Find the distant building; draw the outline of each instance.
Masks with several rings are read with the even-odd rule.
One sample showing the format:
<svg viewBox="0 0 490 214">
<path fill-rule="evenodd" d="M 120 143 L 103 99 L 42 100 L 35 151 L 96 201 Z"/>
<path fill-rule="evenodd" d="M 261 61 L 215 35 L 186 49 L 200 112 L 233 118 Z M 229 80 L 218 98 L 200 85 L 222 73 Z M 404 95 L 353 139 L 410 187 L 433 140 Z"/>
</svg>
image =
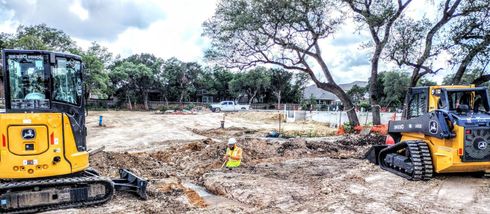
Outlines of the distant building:
<svg viewBox="0 0 490 214">
<path fill-rule="evenodd" d="M 215 100 L 216 93 L 213 93 L 209 91 L 206 89 L 200 89 L 196 91 L 197 102 L 207 103 L 211 103 L 215 102 L 216 98 Z"/>
<path fill-rule="evenodd" d="M 311 85 L 306 87 L 304 91 L 303 92 L 303 97 L 306 101 L 307 100 L 312 98 L 315 99 L 317 104 L 320 105 L 339 105 L 341 104 L 340 100 L 337 96 L 332 93 L 319 88 L 314 84 Z M 346 92 L 348 91 L 355 85 L 360 86 L 358 87 L 363 87 L 367 86 L 368 82 L 366 81 L 355 81 L 351 83 L 341 84 L 338 85 Z"/>
</svg>

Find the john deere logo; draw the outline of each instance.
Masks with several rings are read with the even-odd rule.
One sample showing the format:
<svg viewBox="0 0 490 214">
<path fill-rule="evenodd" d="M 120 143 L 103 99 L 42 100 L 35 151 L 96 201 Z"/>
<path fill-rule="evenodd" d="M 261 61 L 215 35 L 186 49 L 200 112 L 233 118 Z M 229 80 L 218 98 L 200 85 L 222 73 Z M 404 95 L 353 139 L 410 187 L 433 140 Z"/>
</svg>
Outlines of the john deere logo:
<svg viewBox="0 0 490 214">
<path fill-rule="evenodd" d="M 34 139 L 36 134 L 34 129 L 28 128 L 22 130 L 22 137 L 23 139 L 28 140 Z"/>
<path fill-rule="evenodd" d="M 478 149 L 483 150 L 485 150 L 487 148 L 488 144 L 486 141 L 482 141 L 478 142 Z"/>
<path fill-rule="evenodd" d="M 436 121 L 432 120 L 431 120 L 429 124 L 429 132 L 432 134 L 436 134 L 438 131 L 438 123 Z"/>
</svg>

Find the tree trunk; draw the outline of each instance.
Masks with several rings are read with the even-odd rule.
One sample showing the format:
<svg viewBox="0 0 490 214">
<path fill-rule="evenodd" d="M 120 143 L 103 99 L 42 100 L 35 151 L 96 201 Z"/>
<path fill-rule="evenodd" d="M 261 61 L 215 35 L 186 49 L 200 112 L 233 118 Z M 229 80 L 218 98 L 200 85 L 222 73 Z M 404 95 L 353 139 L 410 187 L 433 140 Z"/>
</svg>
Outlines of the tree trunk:
<svg viewBox="0 0 490 214">
<path fill-rule="evenodd" d="M 344 111 L 346 111 L 349 121 L 349 122 L 353 124 L 354 126 L 359 125 L 359 121 L 352 102 L 346 92 L 336 84 L 323 84 L 318 87 L 328 91 L 329 91 L 335 94 L 340 100 L 343 104 L 344 106 Z"/>
<path fill-rule="evenodd" d="M 281 103 L 281 91 L 280 91 L 276 94 L 277 98 L 277 109 L 280 110 L 281 108 L 280 109 Z"/>
<path fill-rule="evenodd" d="M 459 84 L 466 69 L 470 64 L 472 61 L 478 54 L 479 53 L 490 45 L 490 36 L 487 36 L 484 40 L 469 52 L 462 61 L 458 68 L 458 69 L 452 81 L 452 84 L 455 85 Z"/>
<path fill-rule="evenodd" d="M 84 97 L 86 101 L 88 101 L 90 97 L 90 93 L 91 89 L 90 91 L 89 87 L 86 87 L 85 96 L 86 97 Z"/>
<path fill-rule="evenodd" d="M 484 75 L 483 75 L 474 80 L 471 84 L 476 84 L 474 85 L 479 86 L 484 83 L 488 81 L 490 81 L 490 74 L 486 74 Z"/>
<path fill-rule="evenodd" d="M 127 94 L 128 104 L 128 108 L 129 110 L 133 110 L 132 105 L 130 98 L 129 94 L 128 96 Z"/>
<path fill-rule="evenodd" d="M 148 91 L 146 90 L 144 90 L 143 94 L 144 98 L 144 102 L 145 110 L 149 111 L 147 110 L 149 110 L 148 99 Z"/>
<path fill-rule="evenodd" d="M 377 86 L 378 73 L 378 69 L 379 59 L 382 49 L 381 45 L 377 45 L 375 52 L 371 60 L 372 64 L 371 65 L 371 74 L 369 90 L 373 121 L 373 125 L 379 125 L 381 124 L 380 113 L 380 106 L 378 103 L 378 96 L 377 92 L 378 84 Z"/>
<path fill-rule="evenodd" d="M 249 98 L 249 105 L 251 105 L 253 101 L 253 100 L 256 96 L 258 92 L 259 91 L 254 91 L 253 95 Z"/>
<path fill-rule="evenodd" d="M 184 94 L 185 93 L 181 93 L 179 100 L 179 104 L 182 105 Z"/>
</svg>

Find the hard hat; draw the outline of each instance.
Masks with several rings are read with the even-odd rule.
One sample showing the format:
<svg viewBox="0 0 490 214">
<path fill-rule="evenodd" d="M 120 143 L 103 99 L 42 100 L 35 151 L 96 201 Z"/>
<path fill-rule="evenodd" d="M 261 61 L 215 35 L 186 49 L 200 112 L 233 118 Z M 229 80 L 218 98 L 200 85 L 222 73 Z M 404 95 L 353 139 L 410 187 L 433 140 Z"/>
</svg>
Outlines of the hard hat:
<svg viewBox="0 0 490 214">
<path fill-rule="evenodd" d="M 235 138 L 231 138 L 229 139 L 227 144 L 229 145 L 233 145 L 237 143 L 236 139 Z"/>
</svg>

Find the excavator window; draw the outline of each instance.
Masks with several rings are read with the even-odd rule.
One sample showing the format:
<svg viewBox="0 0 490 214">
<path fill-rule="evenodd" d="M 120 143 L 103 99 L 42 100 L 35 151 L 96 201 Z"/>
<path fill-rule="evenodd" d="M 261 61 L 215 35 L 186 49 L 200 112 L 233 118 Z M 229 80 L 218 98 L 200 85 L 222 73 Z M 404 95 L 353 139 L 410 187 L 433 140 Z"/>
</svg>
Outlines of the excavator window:
<svg viewBox="0 0 490 214">
<path fill-rule="evenodd" d="M 53 78 L 53 100 L 70 104 L 76 105 L 80 105 L 82 97 L 81 62 L 76 60 L 61 57 L 57 57 L 55 66 L 52 72 Z"/>
<path fill-rule="evenodd" d="M 49 75 L 46 71 L 47 64 L 44 55 L 8 55 L 7 61 L 9 76 L 10 88 L 10 98 L 12 109 L 49 109 Z"/>
</svg>

